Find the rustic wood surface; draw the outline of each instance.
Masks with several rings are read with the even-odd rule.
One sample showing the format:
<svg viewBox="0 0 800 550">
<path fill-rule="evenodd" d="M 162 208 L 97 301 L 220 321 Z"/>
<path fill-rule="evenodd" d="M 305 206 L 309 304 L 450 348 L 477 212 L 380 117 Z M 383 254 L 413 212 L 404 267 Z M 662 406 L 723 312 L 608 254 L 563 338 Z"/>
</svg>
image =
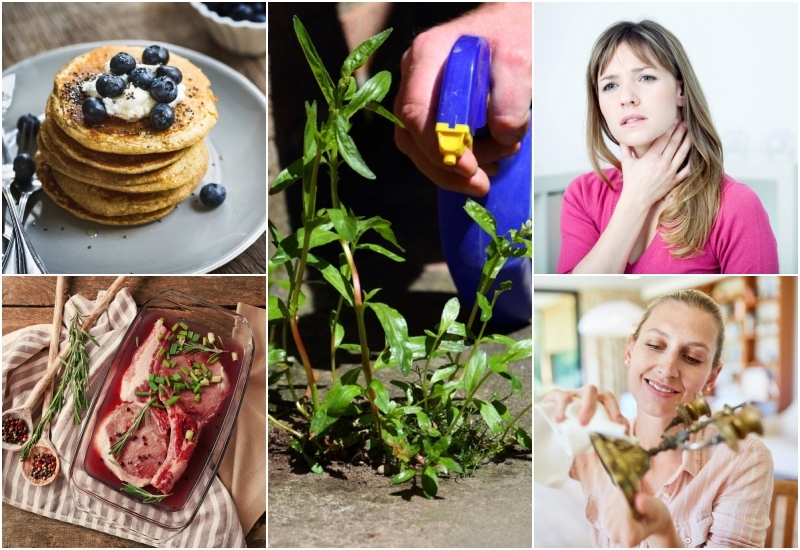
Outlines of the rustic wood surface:
<svg viewBox="0 0 800 550">
<path fill-rule="evenodd" d="M 262 91 L 266 92 L 266 56 L 246 57 L 227 52 L 213 42 L 203 26 L 202 17 L 187 3 L 114 2 L 105 3 L 2 3 L 2 60 L 3 70 L 24 59 L 57 48 L 87 42 L 106 40 L 139 39 L 168 42 L 205 54 L 231 67 L 245 76 Z M 266 272 L 266 233 L 263 233 L 244 253 L 212 272 L 223 274 L 258 274 Z"/>
<path fill-rule="evenodd" d="M 30 513 L 2 503 L 2 548 L 39 547 L 96 548 L 109 547 L 145 547 L 131 541 Z M 266 308 L 266 283 L 264 276 L 177 276 L 173 277 L 128 277 L 125 285 L 130 291 L 136 303 L 140 305 L 159 291 L 174 288 L 235 311 L 237 302 L 243 302 L 256 307 Z M 2 335 L 32 324 L 52 323 L 56 277 L 44 276 L 3 276 L 2 281 Z M 94 301 L 98 291 L 107 289 L 116 278 L 107 276 L 67 277 L 66 288 L 68 295 L 80 294 Z M 246 536 L 247 547 L 266 547 L 266 515 L 263 515 Z"/>
</svg>

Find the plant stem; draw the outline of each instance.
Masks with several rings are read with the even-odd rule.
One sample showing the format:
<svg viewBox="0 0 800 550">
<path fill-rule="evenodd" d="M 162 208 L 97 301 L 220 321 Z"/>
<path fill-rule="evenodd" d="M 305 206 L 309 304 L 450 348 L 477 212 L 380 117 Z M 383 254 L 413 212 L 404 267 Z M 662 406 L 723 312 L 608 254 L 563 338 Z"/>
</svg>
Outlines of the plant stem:
<svg viewBox="0 0 800 550">
<path fill-rule="evenodd" d="M 527 412 L 532 407 L 532 403 L 526 407 L 516 416 L 510 421 L 505 429 L 501 435 L 500 439 L 501 443 L 505 438 L 506 435 L 510 429 L 510 428 L 514 426 L 521 416 Z"/>
<path fill-rule="evenodd" d="M 343 298 L 340 294 L 332 325 L 331 338 L 331 362 L 332 384 L 336 384 L 336 362 L 335 358 L 336 344 L 336 329 L 343 304 Z"/>
<path fill-rule="evenodd" d="M 297 310 L 300 292 L 306 266 L 312 231 L 312 224 L 315 206 L 317 183 L 322 150 L 318 141 L 316 155 L 310 183 L 304 223 L 304 240 L 294 282 L 292 286 L 289 306 L 291 330 L 307 376 L 309 386 L 311 390 L 313 407 L 315 412 L 319 407 L 319 403 L 315 378 L 308 355 L 299 331 Z"/>
<path fill-rule="evenodd" d="M 299 439 L 303 438 L 302 434 L 283 423 L 274 418 L 272 415 L 268 414 L 268 421 L 277 427 L 293 435 Z"/>
</svg>

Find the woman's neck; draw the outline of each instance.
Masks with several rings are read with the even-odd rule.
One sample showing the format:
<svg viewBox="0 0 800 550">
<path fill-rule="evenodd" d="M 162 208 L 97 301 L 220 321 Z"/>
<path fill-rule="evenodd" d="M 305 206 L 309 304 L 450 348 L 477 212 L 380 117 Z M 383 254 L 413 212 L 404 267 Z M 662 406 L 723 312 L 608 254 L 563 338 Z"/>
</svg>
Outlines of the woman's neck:
<svg viewBox="0 0 800 550">
<path fill-rule="evenodd" d="M 640 411 L 636 418 L 635 429 L 635 435 L 644 449 L 648 449 L 659 446 L 662 439 L 661 437 L 664 430 L 670 422 L 671 418 L 656 417 L 645 414 Z"/>
</svg>

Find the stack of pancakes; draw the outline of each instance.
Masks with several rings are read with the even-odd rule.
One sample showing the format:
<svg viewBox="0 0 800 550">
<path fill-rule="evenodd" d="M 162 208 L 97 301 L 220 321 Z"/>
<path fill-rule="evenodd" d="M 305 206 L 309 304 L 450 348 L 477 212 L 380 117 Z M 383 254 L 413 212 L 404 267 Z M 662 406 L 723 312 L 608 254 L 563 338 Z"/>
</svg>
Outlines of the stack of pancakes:
<svg viewBox="0 0 800 550">
<path fill-rule="evenodd" d="M 45 118 L 37 139 L 36 171 L 46 193 L 56 204 L 80 218 L 108 225 L 136 225 L 151 222 L 166 215 L 195 189 L 207 171 L 209 158 L 204 138 L 214 125 L 218 117 L 209 80 L 200 69 L 185 59 L 171 52 L 168 64 L 181 70 L 186 98 L 174 108 L 176 122 L 167 129 L 159 130 L 151 126 L 148 118 L 132 122 L 110 116 L 98 124 L 83 119 L 82 104 L 86 97 L 81 88 L 82 83 L 93 75 L 104 72 L 105 64 L 119 52 L 130 53 L 140 64 L 143 48 L 121 45 L 101 47 L 73 59 L 56 75 L 54 89 L 48 100 Z"/>
</svg>

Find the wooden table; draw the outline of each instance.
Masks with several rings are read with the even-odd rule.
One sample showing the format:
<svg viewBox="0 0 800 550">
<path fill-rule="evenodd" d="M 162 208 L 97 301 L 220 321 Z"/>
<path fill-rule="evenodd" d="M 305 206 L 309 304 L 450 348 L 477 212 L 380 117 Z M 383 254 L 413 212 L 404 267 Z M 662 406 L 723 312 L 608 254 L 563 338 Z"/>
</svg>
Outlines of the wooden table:
<svg viewBox="0 0 800 550">
<path fill-rule="evenodd" d="M 110 2 L 106 3 L 4 3 L 2 7 L 2 62 L 3 70 L 24 59 L 57 48 L 81 43 L 106 40 L 141 39 L 172 43 L 207 55 L 222 62 L 243 74 L 262 91 L 266 92 L 266 56 L 246 57 L 227 52 L 213 42 L 202 23 L 201 17 L 188 3 Z M 266 231 L 244 252 L 235 259 L 216 269 L 212 273 L 237 274 L 253 274 L 266 273 Z"/>
<path fill-rule="evenodd" d="M 33 514 L 2 503 L 2 547 L 10 548 L 17 547 L 143 547 L 144 545 L 96 531 Z M 242 277 L 202 276 L 180 277 L 128 277 L 126 284 L 138 306 L 161 290 L 174 288 L 235 311 L 237 302 L 243 302 L 256 307 L 266 308 L 266 284 L 263 276 Z M 2 335 L 33 324 L 52 323 L 56 278 L 48 276 L 3 276 L 2 281 Z M 98 291 L 107 289 L 116 278 L 100 276 L 67 277 L 66 288 L 68 295 L 80 294 L 94 301 Z M 266 547 L 266 515 L 263 515 L 246 536 L 247 547 Z"/>
</svg>

